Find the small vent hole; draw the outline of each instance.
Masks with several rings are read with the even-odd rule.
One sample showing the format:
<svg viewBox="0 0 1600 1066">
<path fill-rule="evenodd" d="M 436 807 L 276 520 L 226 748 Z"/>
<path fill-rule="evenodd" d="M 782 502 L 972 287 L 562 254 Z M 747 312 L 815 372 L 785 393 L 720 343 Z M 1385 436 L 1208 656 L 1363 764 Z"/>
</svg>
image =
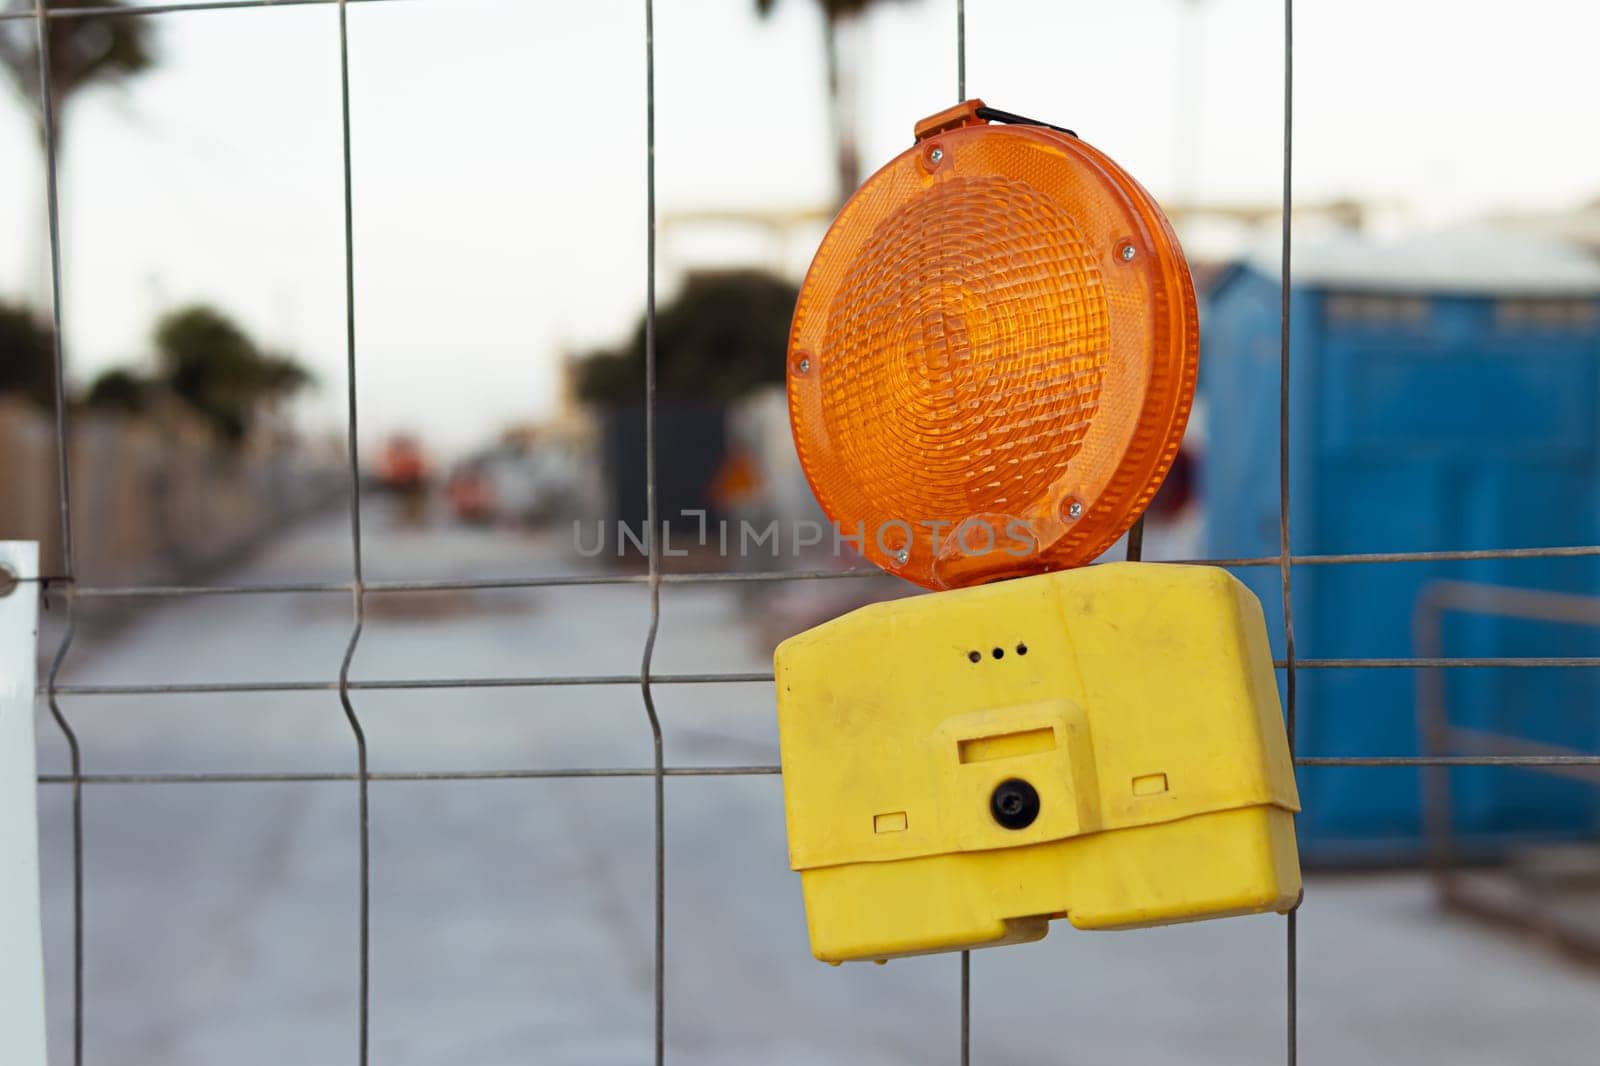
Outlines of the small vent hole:
<svg viewBox="0 0 1600 1066">
<path fill-rule="evenodd" d="M 1028 648 L 1026 644 L 1020 643 L 1016 647 L 1016 653 L 1019 655 L 1026 655 L 1028 652 Z"/>
<path fill-rule="evenodd" d="M 973 650 L 968 653 L 967 657 L 971 662 L 976 663 L 980 661 L 982 657 L 980 652 L 976 650 Z"/>
<path fill-rule="evenodd" d="M 1004 649 L 996 646 L 992 651 L 992 657 L 997 660 L 1004 658 Z"/>
</svg>

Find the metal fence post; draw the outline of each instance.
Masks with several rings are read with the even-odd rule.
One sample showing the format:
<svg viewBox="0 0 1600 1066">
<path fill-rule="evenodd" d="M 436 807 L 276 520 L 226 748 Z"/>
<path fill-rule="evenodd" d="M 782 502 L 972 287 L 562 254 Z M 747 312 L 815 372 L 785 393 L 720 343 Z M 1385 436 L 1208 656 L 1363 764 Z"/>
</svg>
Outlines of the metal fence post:
<svg viewBox="0 0 1600 1066">
<path fill-rule="evenodd" d="M 38 544 L 30 541 L 0 542 L 0 1060 L 16 1066 L 46 1066 L 44 978 L 39 875 L 38 824 L 36 807 L 34 710 L 38 601 L 33 582 L 38 578 Z"/>
</svg>

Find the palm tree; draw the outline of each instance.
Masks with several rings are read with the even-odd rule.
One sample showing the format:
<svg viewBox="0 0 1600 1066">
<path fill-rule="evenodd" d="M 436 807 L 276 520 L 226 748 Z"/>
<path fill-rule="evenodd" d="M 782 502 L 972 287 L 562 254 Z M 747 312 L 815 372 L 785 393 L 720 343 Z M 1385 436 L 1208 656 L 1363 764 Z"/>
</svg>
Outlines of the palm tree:
<svg viewBox="0 0 1600 1066">
<path fill-rule="evenodd" d="M 854 102 L 848 95 L 855 87 L 854 77 L 843 77 L 839 40 L 840 28 L 852 23 L 869 8 L 874 6 L 875 0 L 818 0 L 823 16 L 824 50 L 830 125 L 834 142 L 836 167 L 836 204 L 841 206 L 855 190 L 861 182 L 861 164 L 855 126 Z M 778 0 L 755 0 L 758 14 L 765 17 L 775 9 Z"/>
<path fill-rule="evenodd" d="M 151 67 L 154 62 L 149 19 L 125 15 L 48 19 L 50 78 L 54 107 L 53 124 L 47 124 L 42 99 L 35 23 L 26 19 L 0 23 L 0 62 L 29 106 L 42 150 L 48 137 L 60 151 L 62 119 L 79 90 L 98 84 L 116 84 Z M 123 6 L 123 0 L 50 0 L 51 10 L 90 7 Z"/>
<path fill-rule="evenodd" d="M 96 85 L 115 85 L 151 67 L 155 61 L 150 23 L 144 16 L 114 15 L 48 19 L 49 73 L 54 113 L 47 119 L 43 103 L 36 25 L 30 18 L 0 22 L 0 63 L 30 112 L 42 156 L 48 144 L 54 144 L 58 159 L 62 150 L 63 121 L 80 90 Z M 50 9 L 121 6 L 123 0 L 50 0 Z"/>
</svg>

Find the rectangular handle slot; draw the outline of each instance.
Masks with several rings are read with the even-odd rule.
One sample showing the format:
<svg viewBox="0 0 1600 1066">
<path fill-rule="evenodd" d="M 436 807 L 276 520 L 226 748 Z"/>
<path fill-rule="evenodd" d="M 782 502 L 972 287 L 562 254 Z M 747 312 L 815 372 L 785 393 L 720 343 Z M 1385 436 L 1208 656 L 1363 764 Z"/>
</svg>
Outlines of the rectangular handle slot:
<svg viewBox="0 0 1600 1066">
<path fill-rule="evenodd" d="M 1035 729 L 999 734 L 958 741 L 959 762 L 966 764 L 1047 752 L 1056 748 L 1055 730 L 1049 726 Z"/>
</svg>

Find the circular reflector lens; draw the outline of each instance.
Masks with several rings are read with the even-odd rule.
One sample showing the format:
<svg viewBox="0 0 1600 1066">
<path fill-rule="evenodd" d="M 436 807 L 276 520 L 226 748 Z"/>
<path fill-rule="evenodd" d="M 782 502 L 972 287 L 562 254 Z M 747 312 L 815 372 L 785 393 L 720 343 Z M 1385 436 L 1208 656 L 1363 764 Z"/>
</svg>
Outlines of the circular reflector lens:
<svg viewBox="0 0 1600 1066">
<path fill-rule="evenodd" d="M 870 177 L 847 203 L 824 238 L 801 289 L 790 337 L 788 391 L 793 432 L 804 472 L 825 512 L 876 565 L 929 588 L 946 588 L 1088 563 L 1116 541 L 1150 502 L 1177 451 L 1192 403 L 1198 356 L 1197 314 L 1189 270 L 1170 225 L 1150 195 L 1105 155 L 1068 134 L 1042 127 L 967 125 L 931 135 Z"/>
</svg>

